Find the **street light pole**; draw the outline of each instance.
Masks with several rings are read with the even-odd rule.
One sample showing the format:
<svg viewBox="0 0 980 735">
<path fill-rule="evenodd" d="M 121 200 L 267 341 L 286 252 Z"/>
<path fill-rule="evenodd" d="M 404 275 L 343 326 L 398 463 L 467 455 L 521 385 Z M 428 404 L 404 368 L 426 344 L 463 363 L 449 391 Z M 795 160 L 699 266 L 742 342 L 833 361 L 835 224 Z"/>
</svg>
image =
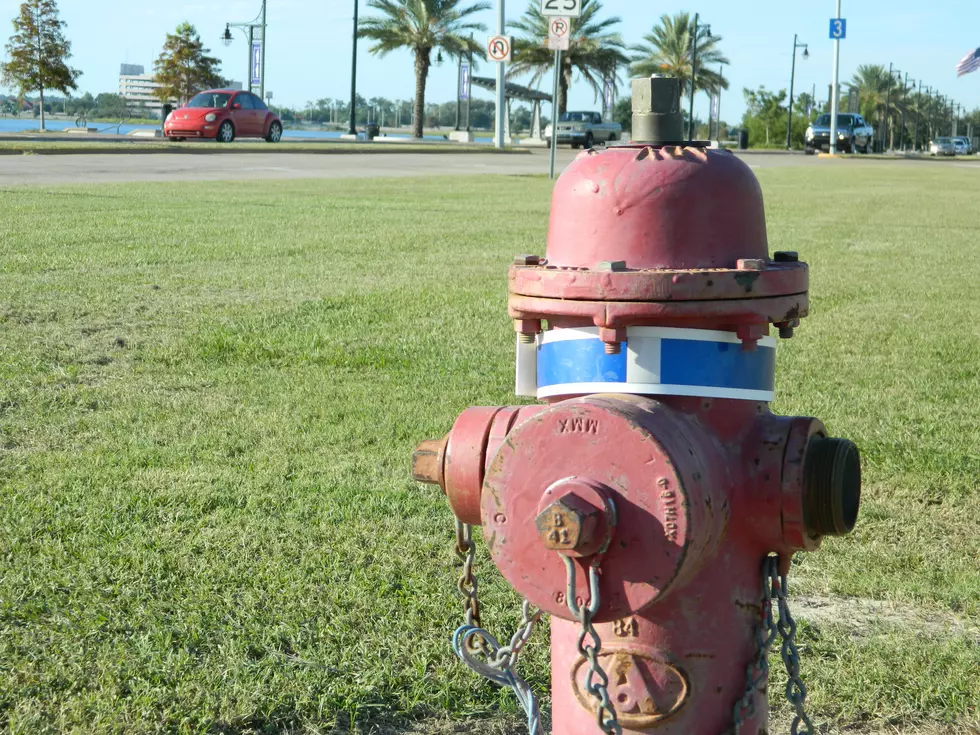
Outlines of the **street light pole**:
<svg viewBox="0 0 980 735">
<path fill-rule="evenodd" d="M 923 85 L 922 80 L 919 80 L 918 85 L 918 90 L 916 102 L 916 114 L 913 147 L 913 152 L 917 152 L 919 148 L 919 122 L 922 103 L 922 99 Z"/>
<path fill-rule="evenodd" d="M 247 75 L 243 84 L 247 83 L 248 92 L 253 92 L 254 46 L 256 38 L 255 33 L 256 29 L 261 29 L 259 61 L 259 96 L 265 100 L 265 72 L 267 17 L 267 0 L 262 0 L 261 10 L 259 15 L 250 23 L 226 23 L 226 28 L 221 40 L 229 47 L 233 41 L 230 29 L 234 27 L 243 31 L 248 41 L 247 49 Z"/>
<path fill-rule="evenodd" d="M 796 50 L 802 47 L 804 51 L 803 59 L 808 58 L 808 45 L 798 43 L 798 35 L 794 33 L 794 39 L 792 53 L 791 80 L 789 99 L 786 145 L 787 150 L 791 150 L 791 136 L 793 109 L 794 94 L 795 72 Z"/>
<path fill-rule="evenodd" d="M 717 129 L 716 133 L 720 140 L 721 109 L 721 98 L 723 79 L 719 84 L 717 109 L 716 113 L 717 117 Z M 723 78 L 723 68 L 724 64 L 719 65 L 719 76 Z"/>
<path fill-rule="evenodd" d="M 262 27 L 260 70 L 260 91 L 259 95 L 261 99 L 265 100 L 265 90 L 266 72 L 265 68 L 266 48 L 266 42 L 267 38 L 266 34 L 267 22 L 266 24 L 267 12 L 267 0 L 263 0 L 261 12 L 261 29 Z"/>
<path fill-rule="evenodd" d="M 693 113 L 696 79 L 698 35 L 699 14 L 696 12 L 694 21 L 692 41 L 692 63 L 689 106 L 688 133 L 688 140 L 693 142 L 694 136 L 694 130 Z"/>
<path fill-rule="evenodd" d="M 354 0 L 353 25 L 352 56 L 351 87 L 349 127 L 348 134 L 357 136 L 356 123 L 356 89 L 357 55 L 358 23 L 358 0 Z"/>
<path fill-rule="evenodd" d="M 830 154 L 834 156 L 837 152 L 837 141 L 838 129 L 837 125 L 838 103 L 839 91 L 838 93 L 839 79 L 840 43 L 840 38 L 835 38 L 834 43 L 833 77 L 831 107 Z M 836 19 L 840 19 L 841 11 L 841 0 L 836 0 Z"/>
<path fill-rule="evenodd" d="M 906 150 L 906 138 L 905 115 L 908 102 L 908 74 L 906 71 L 903 83 L 901 118 L 901 150 L 904 154 Z"/>
<path fill-rule="evenodd" d="M 893 73 L 893 64 L 890 62 L 888 73 L 888 83 L 886 95 L 886 100 L 885 113 L 881 130 L 882 138 L 882 152 L 884 152 L 885 143 L 888 139 L 888 132 L 890 127 L 889 123 L 890 101 L 891 86 L 894 78 Z"/>
</svg>

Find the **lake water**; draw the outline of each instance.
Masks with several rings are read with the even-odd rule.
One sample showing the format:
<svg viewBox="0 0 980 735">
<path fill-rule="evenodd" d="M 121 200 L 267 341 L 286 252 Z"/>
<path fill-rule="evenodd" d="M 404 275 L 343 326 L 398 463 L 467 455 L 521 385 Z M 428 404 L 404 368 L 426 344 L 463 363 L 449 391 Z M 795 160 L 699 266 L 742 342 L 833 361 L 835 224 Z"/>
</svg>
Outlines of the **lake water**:
<svg viewBox="0 0 980 735">
<path fill-rule="evenodd" d="M 38 132 L 39 120 L 31 118 L 16 118 L 0 117 L 0 133 Z M 102 133 L 127 135 L 133 131 L 159 129 L 159 125 L 141 125 L 127 124 L 119 125 L 102 122 L 90 122 L 87 126 L 97 128 Z M 283 133 L 283 137 L 290 138 L 335 139 L 340 138 L 342 133 L 338 131 L 330 131 L 295 129 L 286 128 Z M 57 132 L 76 129 L 75 121 L 71 120 L 57 119 L 46 119 L 45 124 L 47 130 Z M 410 134 L 389 134 L 385 137 L 411 139 Z M 443 140 L 443 136 L 425 136 L 425 140 Z M 479 140 L 476 142 L 488 142 Z"/>
</svg>

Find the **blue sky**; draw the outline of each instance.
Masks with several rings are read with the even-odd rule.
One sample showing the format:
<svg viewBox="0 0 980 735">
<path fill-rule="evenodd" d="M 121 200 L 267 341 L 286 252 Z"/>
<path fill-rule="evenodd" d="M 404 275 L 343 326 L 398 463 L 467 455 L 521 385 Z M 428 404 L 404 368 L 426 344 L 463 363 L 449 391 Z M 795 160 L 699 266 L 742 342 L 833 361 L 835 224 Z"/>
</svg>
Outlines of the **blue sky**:
<svg viewBox="0 0 980 735">
<path fill-rule="evenodd" d="M 729 120 L 739 118 L 744 108 L 742 88 L 763 85 L 771 89 L 788 88 L 793 34 L 809 45 L 810 59 L 797 61 L 797 91 L 811 90 L 816 83 L 818 99 L 825 99 L 832 74 L 832 43 L 828 38 L 829 18 L 835 13 L 835 0 L 698 0 L 697 4 L 646 0 L 604 0 L 605 12 L 622 18 L 620 29 L 627 43 L 638 43 L 662 14 L 695 9 L 723 40 L 721 47 L 732 63 L 725 70 L 732 86 L 722 100 L 722 116 Z M 194 24 L 215 55 L 222 59 L 222 73 L 236 80 L 245 77 L 248 51 L 240 32 L 229 49 L 219 41 L 226 21 L 251 21 L 259 10 L 261 0 L 171 0 L 167 2 L 107 0 L 59 0 L 73 45 L 74 65 L 83 70 L 80 91 L 117 91 L 120 62 L 143 64 L 149 72 L 167 33 L 185 19 Z M 841 15 L 848 20 L 848 37 L 841 45 L 841 79 L 848 80 L 860 63 L 890 63 L 971 109 L 980 107 L 980 72 L 957 79 L 954 66 L 967 51 L 980 46 L 980 4 L 975 0 L 936 0 L 924 6 L 920 1 L 860 2 L 844 0 Z M 321 97 L 342 98 L 349 95 L 352 0 L 268 0 L 267 89 L 274 90 L 276 103 L 297 106 Z M 366 97 L 410 98 L 414 88 L 412 63 L 408 53 L 395 53 L 382 60 L 369 55 L 367 41 L 359 44 L 359 92 Z M 433 68 L 428 87 L 429 101 L 453 100 L 456 72 L 453 63 Z M 570 99 L 571 107 L 599 109 L 587 87 L 576 83 Z M 19 0 L 0 0 L 0 22 L 17 15 Z M 516 19 L 525 8 L 527 0 L 509 0 L 506 16 Z M 708 97 L 702 93 L 696 103 L 702 117 L 707 114 Z M 481 18 L 491 30 L 497 18 L 492 10 Z M 490 64 L 482 64 L 480 74 L 491 75 Z M 361 0 L 362 16 L 370 11 Z M 9 34 L 0 30 L 0 41 Z"/>
</svg>

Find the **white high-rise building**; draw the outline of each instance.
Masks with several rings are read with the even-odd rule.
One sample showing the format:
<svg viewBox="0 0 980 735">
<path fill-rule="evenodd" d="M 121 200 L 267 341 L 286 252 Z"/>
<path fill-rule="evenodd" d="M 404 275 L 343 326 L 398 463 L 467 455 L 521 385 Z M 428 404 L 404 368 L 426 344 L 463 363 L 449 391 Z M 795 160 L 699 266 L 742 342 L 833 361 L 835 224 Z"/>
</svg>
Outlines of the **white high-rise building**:
<svg viewBox="0 0 980 735">
<path fill-rule="evenodd" d="M 163 103 L 153 94 L 160 86 L 154 79 L 154 75 L 144 73 L 144 67 L 140 65 L 122 64 L 120 68 L 119 85 L 119 93 L 126 103 L 130 113 L 137 113 L 144 110 L 159 117 Z M 171 104 L 176 105 L 176 100 L 170 100 Z"/>
<path fill-rule="evenodd" d="M 152 114 L 160 115 L 163 104 L 154 93 L 160 86 L 154 79 L 154 74 L 146 74 L 143 65 L 122 64 L 120 68 L 119 85 L 119 94 L 125 101 L 131 113 L 136 113 L 143 109 Z M 241 82 L 229 82 L 227 88 L 240 90 L 244 87 Z M 169 105 L 178 106 L 178 100 L 169 100 Z"/>
</svg>

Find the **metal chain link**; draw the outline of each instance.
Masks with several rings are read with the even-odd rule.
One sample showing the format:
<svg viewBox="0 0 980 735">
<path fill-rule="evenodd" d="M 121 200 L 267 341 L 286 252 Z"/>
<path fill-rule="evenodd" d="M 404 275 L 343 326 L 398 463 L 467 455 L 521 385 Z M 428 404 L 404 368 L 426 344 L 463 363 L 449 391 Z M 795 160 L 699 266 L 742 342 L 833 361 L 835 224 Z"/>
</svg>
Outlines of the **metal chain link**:
<svg viewBox="0 0 980 735">
<path fill-rule="evenodd" d="M 800 676 L 800 660 L 795 638 L 797 625 L 790 612 L 787 600 L 787 578 L 778 571 L 778 557 L 767 556 L 763 565 L 763 591 L 762 617 L 756 630 L 757 654 L 746 668 L 746 691 L 735 706 L 733 714 L 733 735 L 738 735 L 745 720 L 756 715 L 756 703 L 755 692 L 767 683 L 769 672 L 768 656 L 777 635 L 782 639 L 781 655 L 789 677 L 785 692 L 787 699 L 797 712 L 791 728 L 792 735 L 815 735 L 814 726 L 804 710 L 806 688 Z M 780 617 L 777 623 L 773 615 L 772 602 L 775 593 Z M 801 722 L 807 727 L 804 731 L 798 730 Z"/>
<path fill-rule="evenodd" d="M 536 698 L 528 685 L 515 671 L 519 655 L 542 615 L 541 610 L 533 611 L 529 600 L 523 601 L 521 622 L 507 646 L 503 646 L 481 627 L 478 581 L 473 571 L 476 549 L 472 539 L 472 527 L 456 520 L 456 553 L 464 565 L 457 586 L 464 599 L 464 624 L 454 634 L 453 644 L 457 654 L 473 670 L 494 682 L 511 687 L 528 716 L 528 728 L 531 735 L 539 735 L 540 715 Z M 778 635 L 781 639 L 781 656 L 788 675 L 785 696 L 796 712 L 791 728 L 791 735 L 815 735 L 816 731 L 804 708 L 807 691 L 800 675 L 800 658 L 796 640 L 797 624 L 790 611 L 787 598 L 787 577 L 778 573 L 778 557 L 768 556 L 763 563 L 762 614 L 755 632 L 757 653 L 747 667 L 745 692 L 733 709 L 733 735 L 738 735 L 746 720 L 756 715 L 756 691 L 767 683 L 770 671 L 768 656 Z M 609 678 L 599 663 L 601 640 L 592 622 L 600 606 L 598 564 L 589 565 L 590 600 L 587 606 L 577 604 L 576 579 L 574 560 L 562 554 L 567 570 L 566 602 L 571 615 L 583 625 L 577 644 L 579 654 L 590 664 L 585 685 L 588 693 L 598 701 L 597 724 L 606 735 L 622 735 L 622 729 L 608 691 Z M 773 614 L 772 602 L 775 595 L 778 609 L 778 623 Z M 476 658 L 477 653 L 486 658 L 485 662 Z"/>
<path fill-rule="evenodd" d="M 787 599 L 787 576 L 773 577 L 770 569 L 770 579 L 775 587 L 779 614 L 778 630 L 782 639 L 781 655 L 788 675 L 788 680 L 785 691 L 786 699 L 794 706 L 796 714 L 791 727 L 791 735 L 798 735 L 802 732 L 806 735 L 814 735 L 815 730 L 812 722 L 804 710 L 807 690 L 800 676 L 800 655 L 795 641 L 797 625 L 791 614 Z M 776 564 L 775 557 L 770 557 L 770 566 L 774 568 Z M 802 722 L 806 728 L 801 732 L 799 727 Z"/>
<path fill-rule="evenodd" d="M 497 640 L 481 627 L 477 579 L 473 571 L 475 559 L 475 545 L 472 539 L 472 527 L 456 520 L 456 551 L 463 564 L 463 571 L 456 586 L 464 598 L 464 623 L 453 635 L 453 648 L 460 659 L 471 669 L 494 683 L 510 687 L 527 715 L 529 735 L 539 735 L 541 726 L 539 705 L 530 685 L 515 672 L 520 653 L 532 634 L 534 627 L 543 614 L 540 610 L 533 610 L 529 600 L 523 601 L 521 622 L 507 646 L 501 646 Z"/>
<path fill-rule="evenodd" d="M 599 663 L 599 655 L 601 648 L 601 640 L 592 622 L 600 606 L 598 563 L 594 561 L 589 567 L 590 599 L 588 605 L 579 606 L 577 602 L 576 583 L 576 570 L 573 560 L 569 557 L 561 555 L 566 565 L 567 578 L 566 602 L 572 617 L 582 623 L 582 630 L 578 638 L 577 646 L 579 654 L 590 663 L 586 681 L 586 689 L 590 695 L 598 701 L 597 724 L 606 735 L 622 735 L 622 726 L 619 724 L 615 708 L 611 701 L 608 690 L 609 677 Z M 593 640 L 591 646 L 585 643 L 587 636 Z"/>
<path fill-rule="evenodd" d="M 735 706 L 733 714 L 733 735 L 738 735 L 745 720 L 754 717 L 756 713 L 756 699 L 755 694 L 758 688 L 767 684 L 769 673 L 768 655 L 778 633 L 772 612 L 772 596 L 771 575 L 776 573 L 776 557 L 767 557 L 763 567 L 762 590 L 763 594 L 762 615 L 755 632 L 757 647 L 756 655 L 748 665 L 746 671 L 746 687 L 743 696 Z"/>
</svg>

